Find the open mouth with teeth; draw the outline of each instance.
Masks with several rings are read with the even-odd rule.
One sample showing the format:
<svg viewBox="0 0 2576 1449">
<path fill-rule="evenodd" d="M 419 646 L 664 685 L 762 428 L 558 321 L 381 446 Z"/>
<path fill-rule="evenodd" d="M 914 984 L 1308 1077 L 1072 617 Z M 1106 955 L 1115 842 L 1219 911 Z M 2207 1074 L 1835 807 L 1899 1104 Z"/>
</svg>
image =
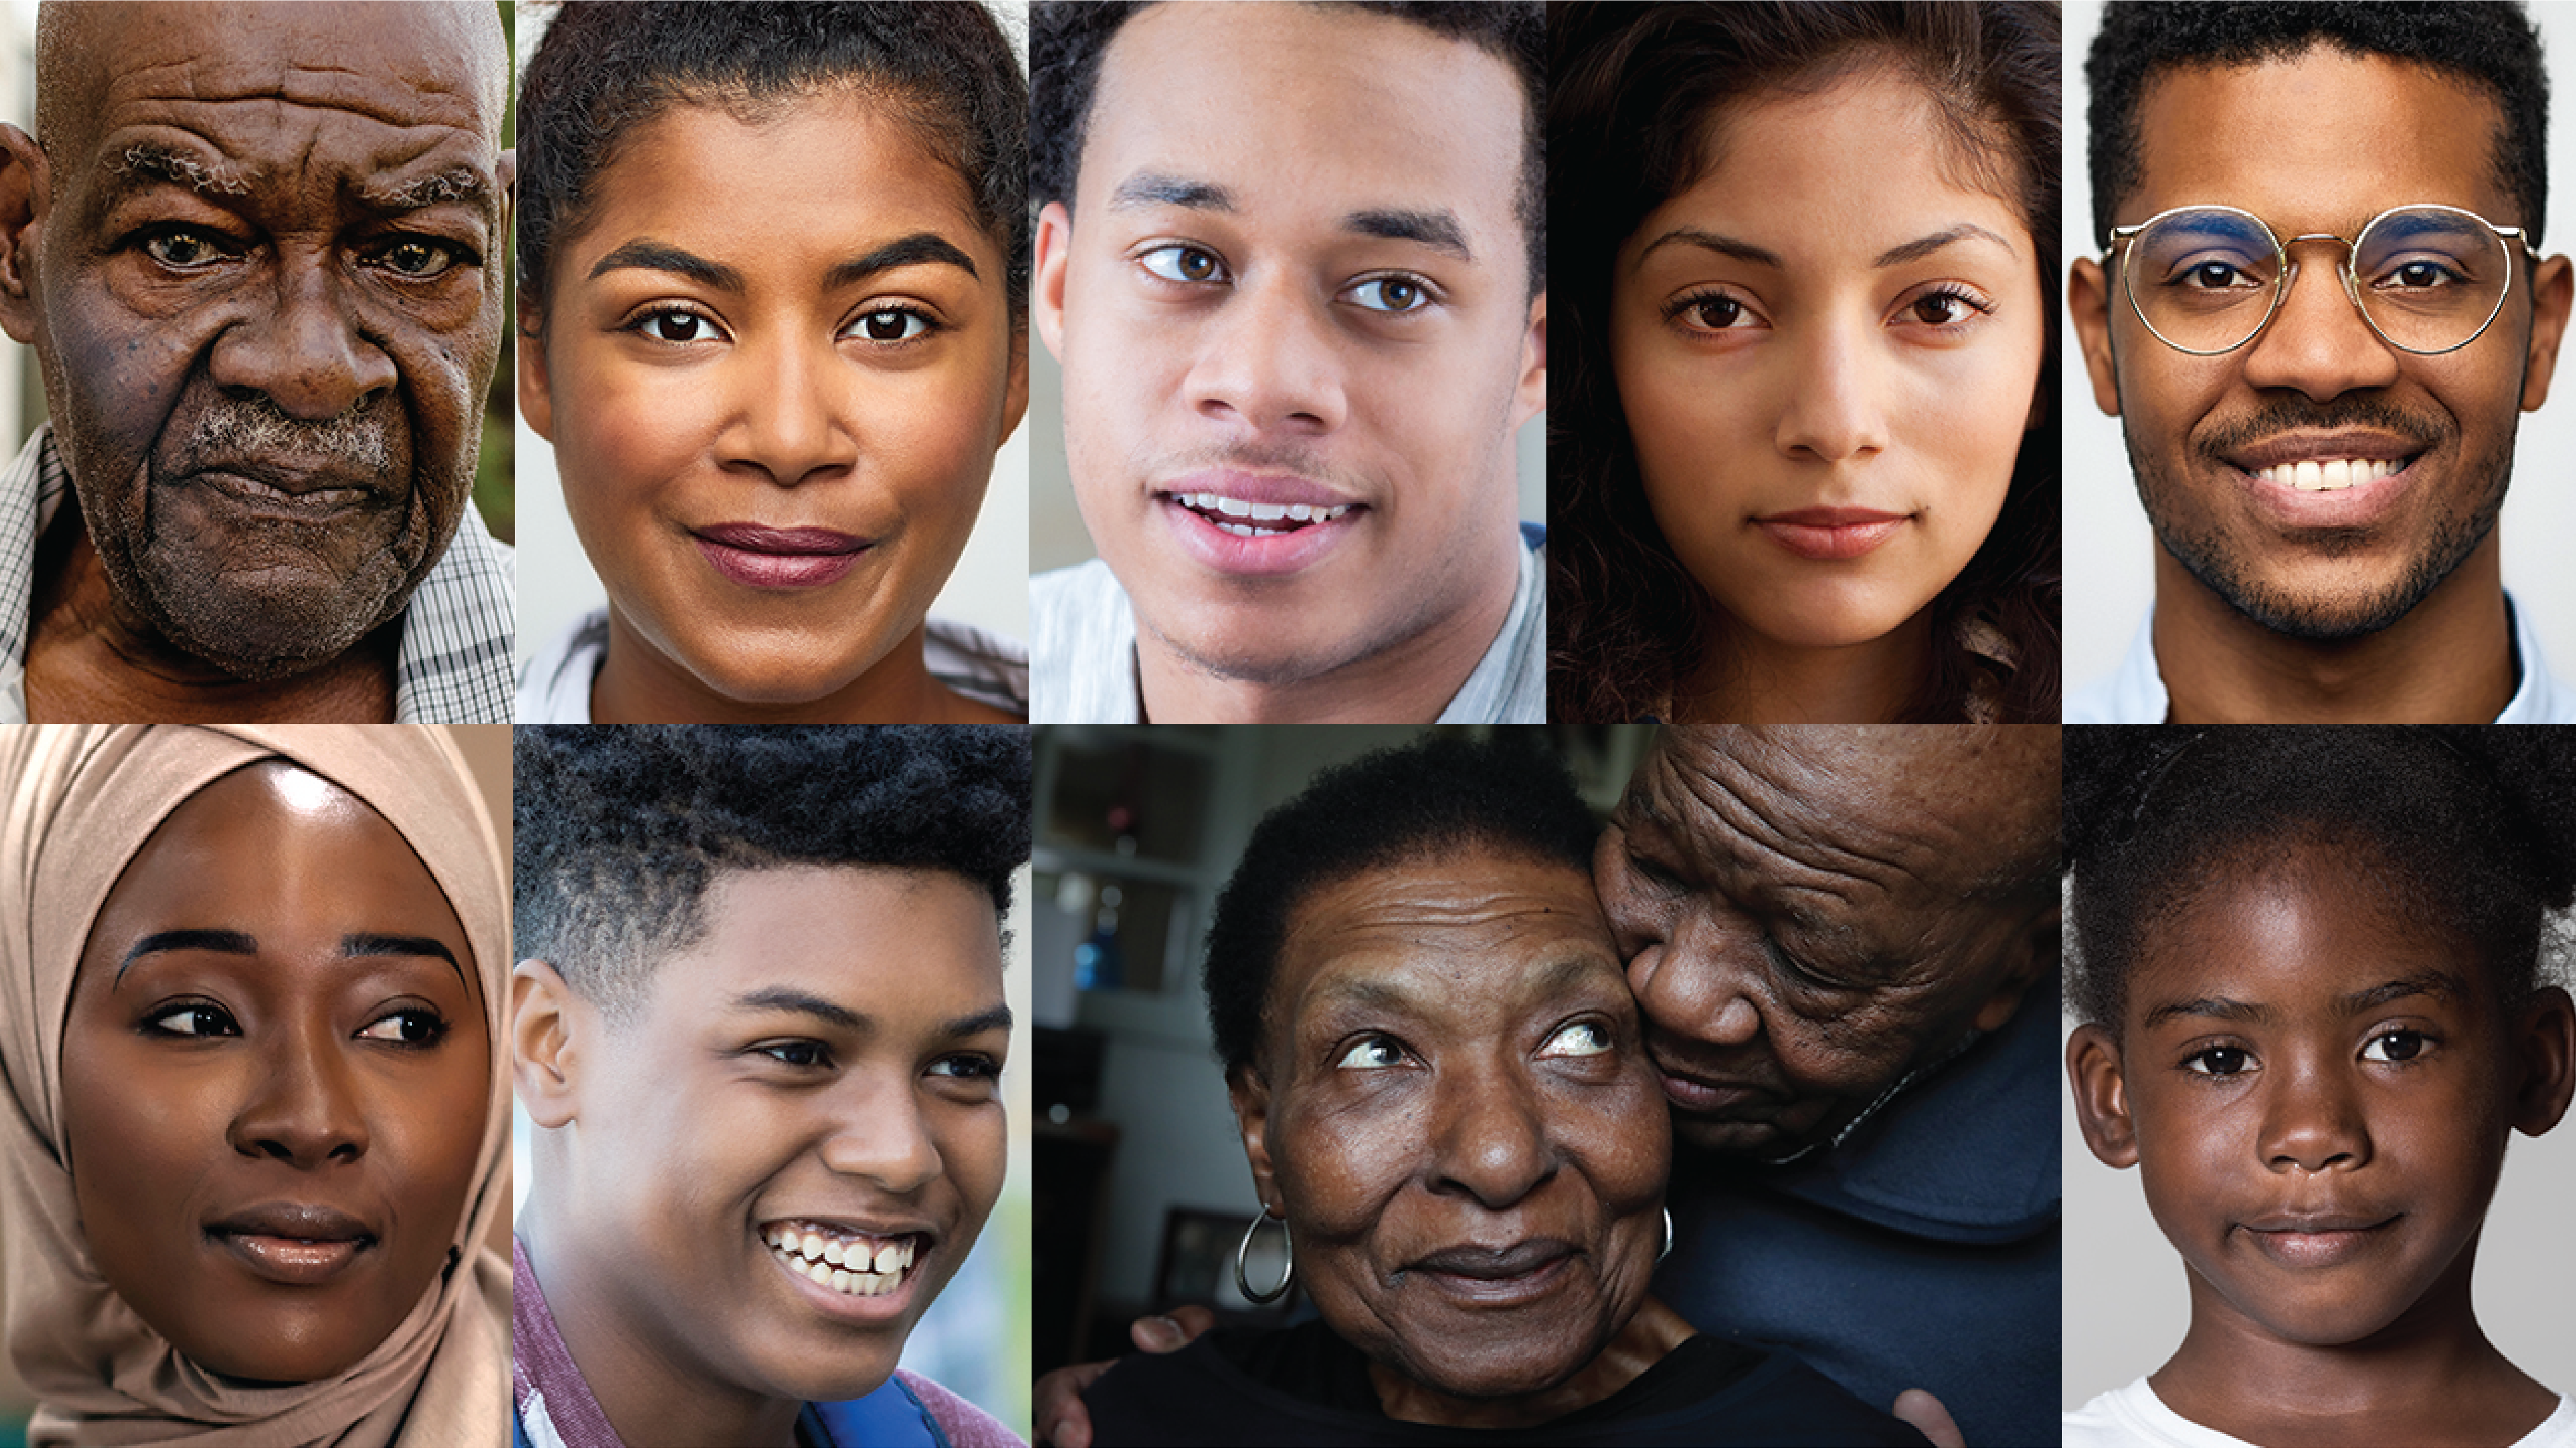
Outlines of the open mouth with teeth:
<svg viewBox="0 0 2576 1449">
<path fill-rule="evenodd" d="M 1353 505 L 1261 504 L 1207 492 L 1168 495 L 1173 503 L 1194 513 L 1224 531 L 1246 538 L 1275 537 L 1339 519 L 1351 511 Z"/>
<path fill-rule="evenodd" d="M 879 1296 L 897 1291 L 911 1270 L 921 1241 L 916 1234 L 885 1238 L 854 1234 L 845 1229 L 816 1222 L 781 1222 L 767 1225 L 763 1236 L 774 1255 L 791 1270 L 832 1291 L 855 1297 Z"/>
<path fill-rule="evenodd" d="M 2355 459 L 2302 460 L 2253 471 L 2252 476 L 2277 486 L 2304 492 L 2342 491 L 2362 484 L 2380 481 L 2405 471 L 2413 460 Z"/>
</svg>

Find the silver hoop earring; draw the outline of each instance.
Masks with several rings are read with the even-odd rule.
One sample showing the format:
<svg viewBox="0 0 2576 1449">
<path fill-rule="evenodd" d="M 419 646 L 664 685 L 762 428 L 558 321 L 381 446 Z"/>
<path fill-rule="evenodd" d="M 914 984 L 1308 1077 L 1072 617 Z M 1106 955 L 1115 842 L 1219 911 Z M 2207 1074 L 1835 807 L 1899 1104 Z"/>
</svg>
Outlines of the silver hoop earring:
<svg viewBox="0 0 2576 1449">
<path fill-rule="evenodd" d="M 1662 1211 L 1664 1234 L 1663 1244 L 1656 1261 L 1659 1263 L 1669 1256 L 1674 1243 L 1674 1224 L 1668 1205 Z"/>
<path fill-rule="evenodd" d="M 1248 1281 L 1246 1268 L 1248 1253 L 1260 1224 L 1270 1217 L 1268 1206 L 1264 1203 L 1263 1211 L 1248 1224 L 1235 1256 L 1234 1271 L 1238 1288 L 1246 1299 L 1256 1304 L 1266 1305 L 1275 1302 L 1288 1292 L 1293 1282 L 1294 1270 L 1293 1240 L 1283 1219 L 1281 1224 L 1286 1260 L 1285 1268 L 1277 1285 L 1266 1293 L 1255 1291 Z"/>
</svg>

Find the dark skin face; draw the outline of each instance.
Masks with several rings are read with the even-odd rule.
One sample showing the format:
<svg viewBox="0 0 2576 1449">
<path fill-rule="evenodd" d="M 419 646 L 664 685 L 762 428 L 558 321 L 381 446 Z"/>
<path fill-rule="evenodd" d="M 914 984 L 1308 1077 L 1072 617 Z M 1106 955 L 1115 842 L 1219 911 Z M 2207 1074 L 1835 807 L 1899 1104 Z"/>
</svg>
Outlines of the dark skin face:
<svg viewBox="0 0 2576 1449">
<path fill-rule="evenodd" d="M 1262 1200 L 1292 1233 L 1298 1276 L 1333 1329 L 1372 1358 L 1380 1399 L 1392 1416 L 1422 1422 L 1499 1426 L 1540 1422 L 1611 1393 L 1643 1366 L 1595 1372 L 1595 1363 L 1638 1315 L 1658 1248 L 1670 1139 L 1621 969 L 1582 871 L 1474 845 L 1319 888 L 1295 909 L 1270 988 L 1258 1065 L 1235 1072 L 1232 1094 Z"/>
<path fill-rule="evenodd" d="M 435 1285 L 455 1243 L 478 1162 L 490 1089 L 490 1046 L 473 957 L 458 919 L 425 866 L 381 815 L 316 775 L 270 763 L 223 777 L 174 811 L 120 876 L 90 931 L 64 1030 L 64 1109 L 75 1194 L 93 1261 L 121 1298 L 195 1364 L 248 1380 L 309 1383 L 344 1371 L 378 1346 Z"/>
<path fill-rule="evenodd" d="M 983 888 L 949 872 L 801 866 L 722 875 L 703 897 L 705 934 L 655 966 L 643 1003 L 617 1019 L 572 992 L 546 962 L 516 968 L 512 1029 L 521 1102 L 545 1133 L 521 1233 L 567 1343 L 612 1423 L 629 1443 L 790 1444 L 801 1404 L 870 1393 L 894 1370 L 907 1336 L 966 1256 L 1002 1188 L 1008 1128 L 998 1080 L 1010 1042 L 995 902 Z M 853 1292 L 789 1272 L 771 1234 L 786 1226 L 910 1255 L 901 1277 Z"/>
<path fill-rule="evenodd" d="M 180 683 L 295 682 L 331 666 L 399 612 L 455 531 L 471 486 L 481 402 L 498 354 L 507 161 L 497 150 L 499 37 L 491 15 L 452 5 L 346 6 L 108 6 L 64 22 L 72 40 L 45 78 L 71 94 L 48 104 L 44 151 L 13 130 L 0 135 L 10 165 L 0 176 L 0 323 L 39 350 L 56 430 L 76 487 L 85 537 L 50 551 L 60 575 L 47 591 L 127 664 Z"/>
<path fill-rule="evenodd" d="M 2554 1408 L 2555 1397 L 2510 1368 L 2479 1335 L 2470 1300 L 2471 1267 L 2510 1131 L 2545 1132 L 2565 1113 L 2571 1084 L 2571 1004 L 2555 987 L 2509 1012 L 2467 942 L 2407 909 L 2369 852 L 2310 845 L 2212 863 L 2198 894 L 2146 932 L 2128 975 L 2128 1005 L 2117 1035 L 2088 1024 L 2071 1038 L 2067 1061 L 2088 1146 L 2112 1167 L 2140 1166 L 2151 1210 L 2188 1269 L 2193 1323 L 2183 1350 L 2154 1380 L 2158 1392 L 2188 1417 L 2262 1443 L 2347 1443 L 2345 1417 L 2367 1421 L 2373 1442 L 2512 1443 Z M 2402 1368 L 2428 1351 L 2473 1392 L 2418 1397 Z M 2377 1389 L 2350 1395 L 2333 1371 L 2359 1366 Z"/>
<path fill-rule="evenodd" d="M 1636 995 L 1681 1141 L 1703 1149 L 1777 1160 L 1829 1139 L 1908 1073 L 1956 1046 L 1971 1029 L 1992 1031 L 2011 1018 L 2029 984 L 2056 969 L 2056 901 L 1999 894 L 1992 883 L 2051 860 L 2058 803 L 2059 736 L 2053 727 L 1667 728 L 1634 778 L 1596 852 L 1594 875 Z"/>
</svg>

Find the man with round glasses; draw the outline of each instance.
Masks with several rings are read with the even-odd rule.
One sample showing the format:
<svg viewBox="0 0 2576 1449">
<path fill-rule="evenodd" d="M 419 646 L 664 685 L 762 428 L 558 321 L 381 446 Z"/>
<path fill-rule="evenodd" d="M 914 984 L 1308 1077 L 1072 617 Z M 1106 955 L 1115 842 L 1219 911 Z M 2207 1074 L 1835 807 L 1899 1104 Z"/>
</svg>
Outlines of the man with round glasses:
<svg viewBox="0 0 2576 1449">
<path fill-rule="evenodd" d="M 2544 254 L 2546 91 L 2537 34 L 2519 4 L 2109 5 L 2089 54 L 2093 254 L 2074 262 L 2067 294 L 2096 403 L 2118 418 L 2155 547 L 2155 606 L 2115 674 L 2068 696 L 2069 722 L 2576 721 L 2576 691 L 2550 677 L 2531 618 L 2504 593 L 2497 523 L 2513 461 L 2519 413 L 2545 400 L 2575 288 L 2568 259 Z M 2081 501 L 2069 511 L 2070 553 L 2082 556 Z M 2070 465 L 2070 492 L 2095 480 Z"/>
</svg>

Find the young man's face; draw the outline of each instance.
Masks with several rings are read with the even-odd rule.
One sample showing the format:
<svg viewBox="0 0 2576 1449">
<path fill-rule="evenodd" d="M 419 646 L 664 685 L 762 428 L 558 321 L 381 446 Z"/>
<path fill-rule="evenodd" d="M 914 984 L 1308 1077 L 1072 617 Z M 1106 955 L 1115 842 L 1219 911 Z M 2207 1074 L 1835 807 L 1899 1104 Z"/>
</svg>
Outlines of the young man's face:
<svg viewBox="0 0 2576 1449">
<path fill-rule="evenodd" d="M 893 1371 L 907 1335 L 969 1250 L 1001 1188 L 1006 1153 L 1004 1110 L 997 1088 L 1008 1036 L 995 905 L 983 889 L 944 871 L 795 867 L 724 874 L 706 892 L 704 937 L 658 965 L 643 1006 L 575 1052 L 574 1179 L 555 1194 L 576 1204 L 579 1232 L 624 1264 L 612 1313 L 630 1356 L 694 1377 L 710 1396 L 837 1401 L 874 1389 Z M 842 1280 L 853 1251 L 865 1251 L 869 1281 Z"/>
<path fill-rule="evenodd" d="M 2568 306 L 2563 258 L 2540 271 L 2510 242 L 2511 284 L 2492 326 L 2465 347 L 2435 356 L 2400 351 L 2374 333 L 2341 284 L 2342 244 L 2314 239 L 2290 247 L 2296 276 L 2268 325 L 2250 344 L 2216 356 L 2188 356 L 2147 331 L 2120 285 L 2119 259 L 2077 261 L 2069 293 L 2098 404 L 2120 417 L 2141 497 L 2164 550 L 2239 613 L 2295 638 L 2334 639 L 2378 631 L 2400 619 L 2490 538 L 2511 467 L 2517 411 L 2543 400 Z M 2349 239 L 2388 208 L 2427 203 L 2464 209 L 2504 227 L 2533 225 L 2495 178 L 2501 112 L 2492 97 L 2426 67 L 2317 46 L 2289 61 L 2165 70 L 2149 81 L 2139 113 L 2142 182 L 2113 215 L 2124 226 L 2181 206 L 2226 205 L 2260 217 L 2279 238 L 2326 234 Z M 2336 491 L 2301 491 L 2286 465 L 2339 459 L 2397 465 L 2392 475 Z"/>
<path fill-rule="evenodd" d="M 1294 683 L 1371 656 L 1471 606 L 1507 553 L 1515 504 L 1513 431 L 1544 403 L 1544 305 L 1530 296 L 1525 235 L 1515 211 L 1528 110 L 1514 69 L 1491 54 L 1406 21 L 1348 10 L 1279 5 L 1161 5 L 1121 27 L 1100 64 L 1073 206 L 1044 212 L 1037 249 L 1039 328 L 1063 362 L 1068 459 L 1083 517 L 1100 552 L 1131 596 L 1139 625 L 1200 669 L 1251 682 Z"/>
</svg>

